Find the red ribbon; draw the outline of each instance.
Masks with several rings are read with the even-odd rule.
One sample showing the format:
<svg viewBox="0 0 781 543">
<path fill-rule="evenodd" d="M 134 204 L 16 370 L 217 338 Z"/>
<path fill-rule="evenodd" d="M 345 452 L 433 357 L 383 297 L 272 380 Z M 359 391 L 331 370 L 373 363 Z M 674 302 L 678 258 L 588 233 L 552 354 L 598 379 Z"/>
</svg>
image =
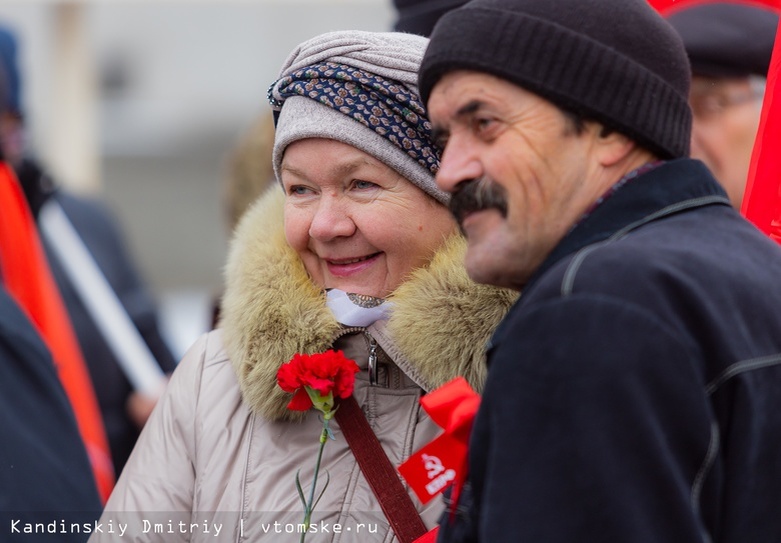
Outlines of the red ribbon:
<svg viewBox="0 0 781 543">
<path fill-rule="evenodd" d="M 464 378 L 458 377 L 420 399 L 421 405 L 435 423 L 444 429 L 444 433 L 415 453 L 397 469 L 424 504 L 453 484 L 452 500 L 455 504 L 466 477 L 468 442 L 474 418 L 480 403 L 480 397 L 469 385 Z"/>
<path fill-rule="evenodd" d="M 777 242 L 781 242 L 781 155 L 778 151 L 781 147 L 781 88 L 777 84 L 781 67 L 781 26 L 777 33 L 767 77 L 767 81 L 759 126 L 753 149 L 741 212 L 746 218 Z M 714 0 L 647 0 L 661 15 L 668 15 L 680 9 L 714 2 Z M 755 7 L 781 11 L 781 0 L 732 0 L 731 3 L 751 5 Z"/>
<path fill-rule="evenodd" d="M 416 539 L 413 543 L 436 543 L 438 537 L 439 527 L 440 526 L 436 526 L 427 532 L 422 536 Z"/>
</svg>

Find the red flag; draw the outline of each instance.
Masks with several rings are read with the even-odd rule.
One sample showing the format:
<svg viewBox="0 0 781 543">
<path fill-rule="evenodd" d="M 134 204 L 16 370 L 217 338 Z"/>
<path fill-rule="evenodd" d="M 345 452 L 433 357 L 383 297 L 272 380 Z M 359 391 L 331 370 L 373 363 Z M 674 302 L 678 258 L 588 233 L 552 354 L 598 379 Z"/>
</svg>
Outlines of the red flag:
<svg viewBox="0 0 781 543">
<path fill-rule="evenodd" d="M 777 241 L 781 242 L 781 96 L 781 90 L 778 86 L 779 69 L 781 62 L 781 34 L 777 32 L 775 43 L 767 78 L 767 82 L 759 127 L 753 150 L 741 212 L 761 230 Z"/>
</svg>

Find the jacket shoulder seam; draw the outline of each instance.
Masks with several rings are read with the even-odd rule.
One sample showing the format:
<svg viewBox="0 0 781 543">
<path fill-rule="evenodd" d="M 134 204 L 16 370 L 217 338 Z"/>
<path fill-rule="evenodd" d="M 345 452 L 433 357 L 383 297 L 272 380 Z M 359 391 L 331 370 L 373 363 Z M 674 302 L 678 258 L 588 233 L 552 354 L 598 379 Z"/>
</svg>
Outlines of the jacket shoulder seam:
<svg viewBox="0 0 781 543">
<path fill-rule="evenodd" d="M 603 246 L 609 244 L 622 238 L 637 228 L 661 218 L 689 209 L 719 203 L 729 203 L 724 197 L 713 195 L 695 198 L 674 203 L 656 211 L 618 230 L 605 240 L 585 247 L 577 252 L 568 265 L 562 282 L 561 291 L 562 296 L 570 296 L 574 288 L 574 282 L 578 271 L 587 256 L 594 251 Z"/>
<path fill-rule="evenodd" d="M 725 369 L 705 386 L 706 395 L 710 396 L 714 393 L 724 384 L 734 377 L 747 372 L 774 366 L 781 365 L 781 353 L 736 362 Z"/>
</svg>

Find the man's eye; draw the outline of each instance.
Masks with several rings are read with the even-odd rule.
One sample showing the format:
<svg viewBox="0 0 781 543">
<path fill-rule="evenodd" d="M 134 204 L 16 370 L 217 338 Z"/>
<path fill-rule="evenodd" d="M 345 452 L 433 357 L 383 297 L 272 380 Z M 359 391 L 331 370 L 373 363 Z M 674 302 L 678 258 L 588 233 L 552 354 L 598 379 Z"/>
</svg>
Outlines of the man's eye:
<svg viewBox="0 0 781 543">
<path fill-rule="evenodd" d="M 491 126 L 493 119 L 485 118 L 477 118 L 475 122 L 477 127 L 480 129 L 485 129 Z"/>
<path fill-rule="evenodd" d="M 473 129 L 476 135 L 483 135 L 487 133 L 493 129 L 496 125 L 495 119 L 486 117 L 476 117 L 473 121 Z"/>
</svg>

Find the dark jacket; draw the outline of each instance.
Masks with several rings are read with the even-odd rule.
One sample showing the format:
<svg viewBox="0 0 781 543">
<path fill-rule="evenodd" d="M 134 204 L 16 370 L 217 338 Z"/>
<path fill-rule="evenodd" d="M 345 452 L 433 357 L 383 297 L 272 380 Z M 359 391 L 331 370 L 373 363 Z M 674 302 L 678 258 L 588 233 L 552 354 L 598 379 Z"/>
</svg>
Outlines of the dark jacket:
<svg viewBox="0 0 781 543">
<path fill-rule="evenodd" d="M 439 541 L 530 542 L 781 542 L 781 249 L 738 215 L 703 164 L 683 158 L 662 165 L 622 187 L 561 241 L 531 280 L 520 299 L 497 330 L 488 351 L 489 374 L 470 443 L 469 487 L 452 523 L 446 523 Z"/>
<path fill-rule="evenodd" d="M 97 521 L 101 506 L 88 457 L 78 431 L 73 413 L 57 376 L 50 354 L 28 320 L 4 289 L 0 288 L 0 522 L 0 541 L 52 541 L 71 542 L 86 541 L 89 534 L 84 527 Z M 54 522 L 55 533 L 33 535 L 23 533 L 28 524 L 43 523 L 46 530 Z M 72 522 L 78 524 L 78 529 L 71 526 Z"/>
<path fill-rule="evenodd" d="M 36 218 L 40 209 L 49 198 L 55 198 L 71 222 L 163 370 L 169 374 L 175 368 L 175 360 L 160 332 L 154 303 L 126 248 L 116 220 L 102 202 L 67 193 L 54 185 L 34 161 L 27 159 L 17 170 L 25 195 Z M 113 352 L 69 279 L 56 255 L 44 238 L 44 245 L 53 275 L 65 303 L 92 379 L 106 429 L 115 470 L 121 471 L 139 435 L 139 430 L 128 416 L 126 404 L 132 388 Z"/>
</svg>

